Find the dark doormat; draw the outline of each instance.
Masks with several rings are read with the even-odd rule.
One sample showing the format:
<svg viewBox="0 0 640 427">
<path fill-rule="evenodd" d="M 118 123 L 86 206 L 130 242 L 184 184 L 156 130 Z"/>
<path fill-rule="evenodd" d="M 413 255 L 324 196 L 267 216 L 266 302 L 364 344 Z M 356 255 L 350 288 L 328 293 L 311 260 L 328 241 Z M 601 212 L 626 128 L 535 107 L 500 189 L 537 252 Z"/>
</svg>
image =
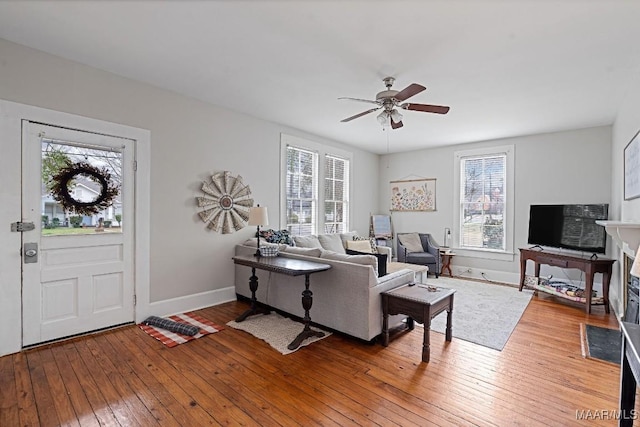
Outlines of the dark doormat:
<svg viewBox="0 0 640 427">
<path fill-rule="evenodd" d="M 621 330 L 605 328 L 592 325 L 581 324 L 582 349 L 584 357 L 601 360 L 609 363 L 620 364 L 621 354 Z"/>
</svg>

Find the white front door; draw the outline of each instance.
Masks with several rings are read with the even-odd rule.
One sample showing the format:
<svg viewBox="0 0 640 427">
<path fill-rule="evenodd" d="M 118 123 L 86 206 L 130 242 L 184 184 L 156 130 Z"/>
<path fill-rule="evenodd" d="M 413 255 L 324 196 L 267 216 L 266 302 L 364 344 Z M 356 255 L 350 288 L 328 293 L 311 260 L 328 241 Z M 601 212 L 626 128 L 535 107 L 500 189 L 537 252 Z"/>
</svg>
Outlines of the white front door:
<svg viewBox="0 0 640 427">
<path fill-rule="evenodd" d="M 135 141 L 83 131 L 68 129 L 23 121 L 22 138 L 22 222 L 35 224 L 32 230 L 22 232 L 22 270 L 23 346 L 30 345 L 134 321 L 134 196 L 135 182 L 134 163 Z M 98 212 L 79 215 L 72 210 L 65 210 L 51 197 L 50 190 L 56 182 L 49 179 L 66 165 L 89 164 L 92 168 L 111 173 L 109 183 L 120 188 L 108 207 L 101 206 Z M 90 205 L 99 200 L 105 187 L 93 174 L 81 173 L 73 176 L 65 186 L 70 197 L 77 202 Z"/>
</svg>

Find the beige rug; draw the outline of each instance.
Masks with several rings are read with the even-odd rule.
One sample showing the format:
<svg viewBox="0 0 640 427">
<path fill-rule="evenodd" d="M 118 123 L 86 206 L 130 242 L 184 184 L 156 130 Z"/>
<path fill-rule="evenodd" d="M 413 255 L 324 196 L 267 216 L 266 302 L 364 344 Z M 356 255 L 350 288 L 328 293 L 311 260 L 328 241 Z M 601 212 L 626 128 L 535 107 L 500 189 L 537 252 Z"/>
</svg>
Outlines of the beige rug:
<svg viewBox="0 0 640 427">
<path fill-rule="evenodd" d="M 284 355 L 292 353 L 303 347 L 308 345 L 314 342 L 325 338 L 332 333 L 316 328 L 311 328 L 312 330 L 325 332 L 323 338 L 313 337 L 304 340 L 300 346 L 294 350 L 289 350 L 287 347 L 297 336 L 304 328 L 303 324 L 282 316 L 274 312 L 268 315 L 259 314 L 249 317 L 240 323 L 233 321 L 228 322 L 227 325 L 233 328 L 245 331 L 256 337 L 265 341 L 272 347 Z"/>
</svg>

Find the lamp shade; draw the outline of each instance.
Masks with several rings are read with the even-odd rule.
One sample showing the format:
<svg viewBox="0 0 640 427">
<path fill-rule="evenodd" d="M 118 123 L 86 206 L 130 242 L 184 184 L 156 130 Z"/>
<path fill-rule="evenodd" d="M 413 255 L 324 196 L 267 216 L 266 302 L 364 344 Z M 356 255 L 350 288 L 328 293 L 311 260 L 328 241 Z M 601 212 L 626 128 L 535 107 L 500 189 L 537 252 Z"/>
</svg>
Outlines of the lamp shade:
<svg viewBox="0 0 640 427">
<path fill-rule="evenodd" d="M 382 111 L 377 117 L 377 119 L 381 125 L 389 124 L 388 123 L 389 119 L 389 115 L 386 111 Z"/>
<path fill-rule="evenodd" d="M 391 112 L 391 120 L 392 118 L 393 122 L 398 123 L 402 121 L 404 116 L 395 109 L 394 108 Z"/>
<path fill-rule="evenodd" d="M 258 206 L 250 208 L 248 221 L 248 225 L 255 226 L 263 226 L 268 225 L 268 213 L 266 207 L 262 207 Z"/>
<path fill-rule="evenodd" d="M 640 277 L 640 246 L 636 252 L 635 257 L 633 263 L 631 267 L 630 274 L 637 277 Z"/>
</svg>

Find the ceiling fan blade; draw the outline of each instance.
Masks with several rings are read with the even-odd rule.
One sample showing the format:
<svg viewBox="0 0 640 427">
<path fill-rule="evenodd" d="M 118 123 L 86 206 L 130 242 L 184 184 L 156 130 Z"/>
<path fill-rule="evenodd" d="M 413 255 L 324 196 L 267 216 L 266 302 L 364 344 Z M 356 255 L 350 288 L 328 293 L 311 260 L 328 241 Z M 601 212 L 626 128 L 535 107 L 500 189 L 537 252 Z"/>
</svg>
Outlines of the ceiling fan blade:
<svg viewBox="0 0 640 427">
<path fill-rule="evenodd" d="M 434 113 L 441 114 L 445 114 L 449 111 L 450 107 L 446 106 L 431 105 L 423 104 L 409 103 L 405 103 L 399 106 L 406 110 L 410 110 L 417 111 Z"/>
<path fill-rule="evenodd" d="M 358 98 L 344 97 L 340 97 L 339 100 L 351 100 L 360 102 L 364 102 L 369 103 L 376 104 L 380 105 L 378 101 L 362 99 Z"/>
<path fill-rule="evenodd" d="M 396 94 L 394 97 L 397 101 L 403 101 L 427 89 L 423 86 L 415 83 L 408 86 L 404 89 Z"/>
<path fill-rule="evenodd" d="M 379 109 L 383 107 L 377 107 L 379 108 L 374 108 L 355 115 L 342 120 L 340 121 L 343 122 L 348 122 L 355 119 L 378 110 Z"/>
<path fill-rule="evenodd" d="M 391 121 L 391 128 L 393 129 L 397 129 L 403 127 L 403 122 L 401 121 L 397 123 L 392 120 Z"/>
</svg>

